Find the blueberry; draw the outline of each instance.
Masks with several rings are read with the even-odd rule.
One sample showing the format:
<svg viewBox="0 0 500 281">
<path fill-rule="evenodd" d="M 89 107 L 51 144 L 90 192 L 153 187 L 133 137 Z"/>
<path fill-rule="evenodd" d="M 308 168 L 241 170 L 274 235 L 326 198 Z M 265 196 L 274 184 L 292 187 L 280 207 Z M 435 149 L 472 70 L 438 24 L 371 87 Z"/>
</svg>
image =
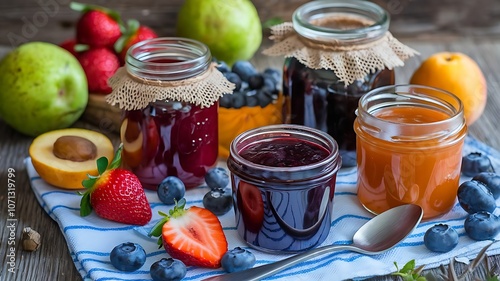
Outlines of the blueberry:
<svg viewBox="0 0 500 281">
<path fill-rule="evenodd" d="M 261 89 L 264 85 L 264 77 L 262 74 L 258 73 L 249 77 L 248 83 L 250 89 Z"/>
<path fill-rule="evenodd" d="M 246 101 L 245 100 L 245 95 L 241 92 L 234 92 L 232 95 L 232 107 L 238 109 L 244 106 L 245 106 Z"/>
<path fill-rule="evenodd" d="M 455 248 L 458 243 L 458 234 L 456 230 L 452 228 L 445 224 L 436 224 L 427 230 L 424 236 L 424 245 L 430 250 L 434 252 L 439 252 L 443 253 L 448 252 Z"/>
<path fill-rule="evenodd" d="M 495 238 L 500 232 L 500 218 L 497 216 L 488 212 L 481 211 L 473 214 L 469 214 L 464 223 L 465 231 L 470 238 L 478 241 L 485 240 L 490 240 Z"/>
<path fill-rule="evenodd" d="M 253 107 L 259 105 L 259 100 L 257 96 L 256 97 L 257 90 L 252 90 L 245 93 L 245 102 L 246 106 L 251 107 Z"/>
<path fill-rule="evenodd" d="M 234 91 L 238 91 L 240 90 L 242 85 L 242 81 L 239 75 L 233 72 L 224 72 L 223 75 L 228 81 L 236 85 Z"/>
<path fill-rule="evenodd" d="M 218 64 L 216 68 L 221 72 L 223 73 L 230 72 L 231 70 L 229 66 L 228 66 L 226 62 L 222 61 L 218 61 Z"/>
<path fill-rule="evenodd" d="M 274 79 L 271 78 L 267 76 L 264 76 L 263 87 L 264 88 L 268 89 L 272 91 L 278 90 L 278 83 L 275 82 Z"/>
<path fill-rule="evenodd" d="M 205 175 L 205 181 L 210 188 L 212 189 L 221 188 L 225 188 L 229 183 L 229 176 L 227 172 L 224 168 L 220 167 L 217 167 L 209 169 Z"/>
<path fill-rule="evenodd" d="M 232 196 L 230 189 L 215 188 L 217 189 L 212 189 L 204 195 L 203 199 L 203 203 L 204 207 L 213 213 L 217 216 L 221 216 L 227 213 L 232 208 L 233 204 Z"/>
<path fill-rule="evenodd" d="M 264 68 L 263 74 L 267 76 L 272 77 L 276 82 L 280 82 L 281 80 L 281 71 L 275 68 L 266 68 L 265 70 Z"/>
<path fill-rule="evenodd" d="M 181 261 L 177 259 L 169 258 L 163 258 L 153 263 L 150 268 L 150 274 L 153 280 L 154 281 L 178 281 L 185 277 L 187 270 L 185 264 Z"/>
<path fill-rule="evenodd" d="M 467 176 L 472 177 L 482 172 L 494 172 L 490 159 L 485 155 L 479 152 L 472 152 L 462 158 L 462 164 L 461 171 L 463 175 Z"/>
<path fill-rule="evenodd" d="M 227 251 L 223 256 L 221 260 L 221 265 L 223 269 L 227 272 L 236 272 L 248 269 L 254 266 L 256 260 L 254 255 L 250 251 L 237 247 L 232 250 Z"/>
<path fill-rule="evenodd" d="M 496 200 L 500 195 L 500 175 L 490 172 L 483 172 L 476 175 L 471 179 L 474 180 L 484 183 L 489 190 L 490 190 Z"/>
<path fill-rule="evenodd" d="M 173 205 L 177 201 L 184 197 L 185 193 L 185 186 L 183 182 L 178 178 L 174 176 L 168 176 L 158 185 L 157 192 L 159 199 L 165 204 L 169 205 Z"/>
<path fill-rule="evenodd" d="M 131 272 L 136 270 L 142 267 L 146 260 L 146 254 L 143 248 L 139 244 L 130 242 L 126 242 L 118 245 L 114 247 L 110 254 L 110 260 L 112 265 L 119 270 L 124 271 Z"/>
<path fill-rule="evenodd" d="M 493 212 L 496 207 L 496 203 L 492 193 L 489 190 L 484 184 L 478 181 L 474 180 L 470 180 L 462 183 L 459 187 L 457 193 L 458 200 L 463 209 L 469 213 L 475 213 L 480 211 L 484 211 Z"/>
<path fill-rule="evenodd" d="M 219 100 L 219 106 L 226 108 L 231 108 L 232 106 L 232 94 L 224 94 Z"/>
<path fill-rule="evenodd" d="M 255 96 L 258 100 L 259 104 L 262 108 L 266 106 L 272 102 L 273 100 L 273 98 L 269 90 L 265 89 L 259 89 L 256 94 Z"/>
<path fill-rule="evenodd" d="M 249 61 L 245 61 L 239 60 L 234 63 L 232 67 L 232 72 L 238 74 L 240 78 L 244 81 L 248 82 L 250 77 L 251 76 L 258 73 L 258 72 L 255 68 Z"/>
</svg>

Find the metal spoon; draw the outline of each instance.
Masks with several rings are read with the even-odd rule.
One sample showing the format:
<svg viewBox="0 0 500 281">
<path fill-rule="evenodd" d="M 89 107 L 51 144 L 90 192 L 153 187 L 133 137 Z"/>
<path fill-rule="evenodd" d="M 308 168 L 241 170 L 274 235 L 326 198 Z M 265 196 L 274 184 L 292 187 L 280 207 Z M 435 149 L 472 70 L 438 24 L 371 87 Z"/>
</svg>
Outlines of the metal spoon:
<svg viewBox="0 0 500 281">
<path fill-rule="evenodd" d="M 279 261 L 261 266 L 238 272 L 220 275 L 204 279 L 205 281 L 258 280 L 271 276 L 287 268 L 314 257 L 340 250 L 347 250 L 370 255 L 380 253 L 392 248 L 409 235 L 421 221 L 423 214 L 423 210 L 419 205 L 408 204 L 392 208 L 376 216 L 363 225 L 353 236 L 353 243 L 349 245 L 330 245 L 316 248 Z"/>
</svg>

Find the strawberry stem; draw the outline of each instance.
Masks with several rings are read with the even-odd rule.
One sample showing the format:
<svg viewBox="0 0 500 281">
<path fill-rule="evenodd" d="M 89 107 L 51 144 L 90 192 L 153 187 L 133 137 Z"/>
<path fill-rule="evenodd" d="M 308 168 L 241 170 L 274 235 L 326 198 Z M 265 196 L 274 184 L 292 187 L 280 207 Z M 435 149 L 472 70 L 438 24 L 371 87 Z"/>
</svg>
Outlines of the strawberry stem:
<svg viewBox="0 0 500 281">
<path fill-rule="evenodd" d="M 94 10 L 103 12 L 109 16 L 114 20 L 121 26 L 123 26 L 123 23 L 121 19 L 121 16 L 117 11 L 101 6 L 89 4 L 85 4 L 77 2 L 71 2 L 70 4 L 70 8 L 76 11 L 83 13 Z"/>
<path fill-rule="evenodd" d="M 138 30 L 140 26 L 140 22 L 134 19 L 131 19 L 127 21 L 127 23 L 126 27 L 122 25 L 120 25 L 122 36 L 115 42 L 114 46 L 115 52 L 119 53 L 123 50 L 126 44 L 134 35 Z"/>
<path fill-rule="evenodd" d="M 185 208 L 186 202 L 185 198 L 181 198 L 175 205 L 174 208 L 169 210 L 169 214 L 167 214 L 161 211 L 158 211 L 158 214 L 163 218 L 158 221 L 152 228 L 148 235 L 151 237 L 160 237 L 160 242 L 161 240 L 162 228 L 165 223 L 171 218 L 169 217 L 176 217 L 182 215 L 185 211 L 184 206 Z"/>
</svg>

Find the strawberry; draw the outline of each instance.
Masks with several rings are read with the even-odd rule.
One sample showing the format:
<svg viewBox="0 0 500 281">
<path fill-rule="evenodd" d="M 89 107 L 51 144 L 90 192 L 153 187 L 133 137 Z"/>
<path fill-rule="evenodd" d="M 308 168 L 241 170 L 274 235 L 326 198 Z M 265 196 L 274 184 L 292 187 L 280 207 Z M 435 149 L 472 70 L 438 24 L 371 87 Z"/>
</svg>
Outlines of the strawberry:
<svg viewBox="0 0 500 281">
<path fill-rule="evenodd" d="M 120 66 L 119 60 L 116 54 L 108 48 L 101 47 L 99 48 L 93 48 L 78 54 L 77 57 L 87 77 L 89 92 L 94 93 L 107 94 L 111 93 L 112 89 L 108 84 L 108 79 L 115 74 L 115 73 Z"/>
<path fill-rule="evenodd" d="M 93 209 L 97 215 L 103 218 L 121 223 L 137 225 L 144 225 L 149 222 L 152 216 L 152 212 L 144 190 L 137 176 L 130 171 L 120 168 L 122 146 L 119 146 L 114 159 L 108 168 L 108 158 L 102 157 L 97 160 L 97 164 L 99 175 L 95 176 L 90 175 L 81 184 L 87 189 L 82 198 L 80 204 L 80 215 L 85 216 L 89 215 Z"/>
<path fill-rule="evenodd" d="M 264 218 L 264 205 L 261 193 L 257 187 L 243 181 L 240 181 L 238 186 L 237 197 L 237 204 L 241 214 L 244 223 L 248 230 L 255 233 L 259 232 L 263 224 Z"/>
<path fill-rule="evenodd" d="M 141 41 L 149 39 L 157 38 L 158 36 L 152 29 L 144 25 L 140 25 L 138 21 L 134 20 L 129 20 L 127 23 L 127 29 L 123 34 L 116 42 L 114 46 L 116 54 L 118 52 L 121 62 L 123 63 L 125 62 L 125 58 L 128 50 L 131 46 Z"/>
<path fill-rule="evenodd" d="M 186 202 L 183 197 L 170 212 L 169 210 L 169 215 L 159 212 L 164 218 L 155 225 L 149 235 L 151 236 L 160 237 L 159 241 L 171 257 L 181 260 L 185 265 L 196 266 L 211 268 L 217 268 L 221 266 L 221 260 L 223 255 L 227 252 L 228 244 L 221 225 L 216 215 L 204 208 L 193 206 L 187 209 L 184 208 Z"/>
<path fill-rule="evenodd" d="M 59 46 L 68 51 L 76 57 L 77 57 L 78 52 L 77 51 L 75 48 L 75 47 L 77 43 L 76 39 L 69 39 L 60 43 Z"/>
<path fill-rule="evenodd" d="M 76 27 L 76 36 L 78 43 L 88 45 L 91 47 L 107 47 L 112 48 L 115 43 L 120 37 L 122 34 L 121 21 L 120 16 L 117 12 L 101 6 L 81 4 L 82 3 L 71 2 L 70 7 L 74 10 L 79 11 L 83 14 L 78 21 Z"/>
</svg>

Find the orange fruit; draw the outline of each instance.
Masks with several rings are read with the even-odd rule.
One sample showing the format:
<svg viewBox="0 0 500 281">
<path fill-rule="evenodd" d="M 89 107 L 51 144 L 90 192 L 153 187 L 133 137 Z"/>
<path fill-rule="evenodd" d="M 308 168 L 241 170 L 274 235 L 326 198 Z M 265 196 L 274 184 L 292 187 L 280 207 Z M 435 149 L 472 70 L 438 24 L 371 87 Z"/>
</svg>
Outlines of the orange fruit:
<svg viewBox="0 0 500 281">
<path fill-rule="evenodd" d="M 435 87 L 445 90 L 454 94 L 462 101 L 464 108 L 464 114 L 467 125 L 471 125 L 480 117 L 484 110 L 487 98 L 487 87 L 485 77 L 477 63 L 467 55 L 457 52 L 440 52 L 432 55 L 424 61 L 414 72 L 410 80 L 410 84 L 415 84 Z"/>
</svg>

